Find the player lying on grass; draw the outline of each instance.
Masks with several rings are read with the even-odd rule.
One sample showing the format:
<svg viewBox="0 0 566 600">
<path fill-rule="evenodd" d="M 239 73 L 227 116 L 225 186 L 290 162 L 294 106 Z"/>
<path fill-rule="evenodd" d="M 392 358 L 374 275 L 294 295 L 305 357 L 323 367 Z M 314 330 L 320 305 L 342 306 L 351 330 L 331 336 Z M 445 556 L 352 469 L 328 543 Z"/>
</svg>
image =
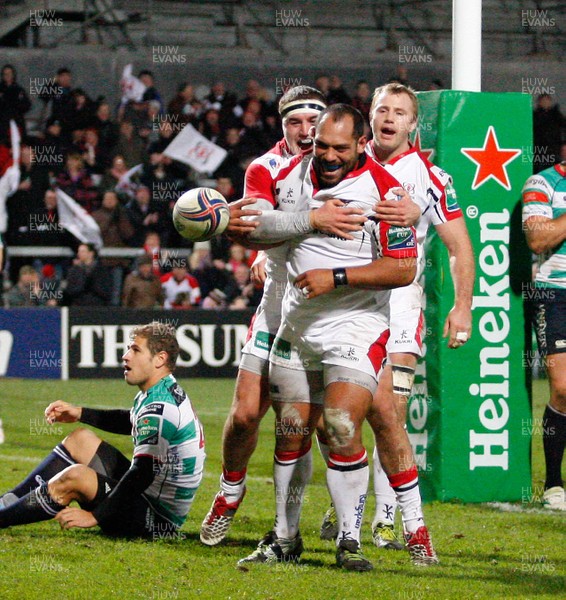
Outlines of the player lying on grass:
<svg viewBox="0 0 566 600">
<path fill-rule="evenodd" d="M 66 437 L 26 479 L 0 499 L 0 528 L 42 521 L 55 518 L 63 529 L 100 527 L 105 534 L 138 537 L 161 537 L 174 533 L 183 525 L 202 477 L 205 454 L 202 428 L 187 395 L 172 375 L 179 352 L 174 328 L 158 322 L 134 328 L 131 334 L 131 342 L 123 358 L 125 382 L 139 387 L 132 409 L 102 410 L 77 407 L 59 400 L 50 404 L 44 412 L 48 423 L 84 423 L 114 433 L 132 435 L 134 443 L 133 459 L 131 464 L 125 456 L 90 430 L 79 428 Z M 81 508 L 68 506 L 75 499 Z"/>
</svg>

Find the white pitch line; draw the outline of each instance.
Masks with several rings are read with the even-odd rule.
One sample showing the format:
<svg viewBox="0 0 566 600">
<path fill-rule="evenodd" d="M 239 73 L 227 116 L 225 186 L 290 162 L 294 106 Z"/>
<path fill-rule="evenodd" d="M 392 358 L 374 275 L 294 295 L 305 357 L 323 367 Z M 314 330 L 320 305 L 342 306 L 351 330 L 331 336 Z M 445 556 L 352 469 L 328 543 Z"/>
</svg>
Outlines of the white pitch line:
<svg viewBox="0 0 566 600">
<path fill-rule="evenodd" d="M 544 514 L 547 515 L 559 515 L 561 511 L 555 511 L 534 506 L 529 508 L 526 508 L 521 505 L 507 502 L 492 502 L 484 504 L 489 507 L 503 512 L 516 513 Z"/>
<path fill-rule="evenodd" d="M 41 460 L 41 457 L 36 457 L 22 456 L 14 455 L 0 454 L 0 459 L 17 461 L 30 462 L 37 462 Z"/>
</svg>

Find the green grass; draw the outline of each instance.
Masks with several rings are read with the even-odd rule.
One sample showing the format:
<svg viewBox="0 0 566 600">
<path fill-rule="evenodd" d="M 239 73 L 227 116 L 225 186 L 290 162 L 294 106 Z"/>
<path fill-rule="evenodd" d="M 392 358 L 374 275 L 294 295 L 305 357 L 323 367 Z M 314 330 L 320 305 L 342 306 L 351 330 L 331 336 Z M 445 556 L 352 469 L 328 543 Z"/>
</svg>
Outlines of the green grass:
<svg viewBox="0 0 566 600">
<path fill-rule="evenodd" d="M 563 514 L 545 514 L 539 511 L 501 512 L 485 505 L 427 504 L 424 510 L 442 565 L 426 569 L 412 567 L 405 552 L 384 552 L 370 544 L 370 523 L 374 499 L 369 499 L 364 526 L 364 550 L 376 567 L 371 573 L 342 573 L 334 567 L 333 544 L 318 540 L 319 523 L 328 503 L 322 460 L 316 453 L 314 479 L 307 492 L 301 528 L 306 548 L 301 565 L 254 566 L 240 571 L 235 563 L 254 548 L 257 540 L 272 527 L 273 518 L 272 458 L 273 442 L 273 421 L 268 414 L 263 423 L 260 444 L 250 463 L 248 494 L 231 531 L 228 544 L 215 548 L 204 547 L 197 539 L 200 525 L 219 483 L 221 431 L 231 399 L 233 380 L 197 380 L 180 382 L 188 389 L 206 430 L 208 456 L 205 477 L 183 531 L 184 540 L 148 542 L 111 541 L 94 530 L 62 532 L 54 521 L 0 531 L 0 598 L 57 600 L 201 598 L 306 599 L 390 599 L 563 598 L 566 588 Z M 73 426 L 61 425 L 41 430 L 43 410 L 48 403 L 59 398 L 78 404 L 103 407 L 129 407 L 135 391 L 120 381 L 88 380 L 70 382 L 3 380 L 0 387 L 0 411 L 7 440 L 0 448 L 0 491 L 5 491 L 21 480 Z M 537 436 L 533 444 L 533 488 L 541 489 L 544 471 L 541 441 Z M 547 393 L 545 382 L 536 382 L 534 416 L 540 419 Z M 104 438 L 130 456 L 130 437 L 102 434 Z"/>
</svg>

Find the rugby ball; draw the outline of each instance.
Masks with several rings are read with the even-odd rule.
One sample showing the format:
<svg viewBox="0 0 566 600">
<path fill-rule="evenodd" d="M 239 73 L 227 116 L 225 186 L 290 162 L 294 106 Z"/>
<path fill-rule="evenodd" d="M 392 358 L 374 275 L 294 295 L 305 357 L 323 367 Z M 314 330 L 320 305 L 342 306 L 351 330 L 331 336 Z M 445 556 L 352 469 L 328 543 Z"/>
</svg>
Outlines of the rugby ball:
<svg viewBox="0 0 566 600">
<path fill-rule="evenodd" d="M 194 242 L 205 241 L 222 234 L 228 226 L 230 215 L 228 204 L 223 195 L 211 188 L 199 187 L 188 191 L 182 194 L 175 203 L 172 216 L 174 227 L 182 237 Z"/>
</svg>

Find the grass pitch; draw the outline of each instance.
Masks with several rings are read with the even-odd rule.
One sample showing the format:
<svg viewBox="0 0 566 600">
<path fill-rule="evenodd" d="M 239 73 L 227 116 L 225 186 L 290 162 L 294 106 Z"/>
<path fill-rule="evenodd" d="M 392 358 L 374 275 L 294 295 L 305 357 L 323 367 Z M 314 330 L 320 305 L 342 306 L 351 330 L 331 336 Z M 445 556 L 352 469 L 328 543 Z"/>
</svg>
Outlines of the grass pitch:
<svg viewBox="0 0 566 600">
<path fill-rule="evenodd" d="M 233 380 L 203 380 L 181 381 L 190 395 L 205 428 L 208 456 L 204 481 L 179 539 L 152 541 L 114 541 L 93 530 L 63 532 L 54 521 L 0 530 L 0 599 L 84 600 L 129 599 L 260 599 L 325 600 L 378 598 L 396 600 L 526 598 L 557 598 L 566 596 L 566 515 L 540 511 L 536 503 L 509 505 L 499 508 L 486 505 L 426 504 L 425 514 L 441 563 L 437 568 L 413 568 L 406 552 L 380 551 L 371 544 L 370 523 L 374 505 L 371 493 L 367 505 L 363 538 L 365 553 L 376 566 L 370 573 L 344 573 L 335 568 L 333 544 L 318 539 L 320 520 L 329 503 L 322 460 L 315 451 L 315 475 L 306 495 L 301 529 L 306 549 L 300 565 L 255 565 L 245 569 L 236 568 L 236 561 L 254 550 L 257 540 L 273 526 L 272 454 L 273 448 L 273 420 L 269 414 L 263 421 L 260 442 L 249 468 L 248 493 L 225 544 L 215 548 L 204 547 L 197 538 L 200 524 L 219 485 L 221 432 L 232 396 Z M 88 380 L 66 382 L 3 380 L 0 387 L 0 416 L 3 420 L 6 440 L 0 447 L 0 493 L 18 483 L 74 426 L 68 425 L 46 426 L 42 416 L 47 403 L 59 398 L 81 405 L 96 407 L 130 407 L 135 391 L 120 381 Z M 541 494 L 544 474 L 541 438 L 535 433 L 533 444 L 533 491 Z M 547 395 L 546 381 L 536 381 L 534 418 L 541 418 Z M 132 448 L 130 437 L 100 433 L 130 457 Z M 366 444 L 371 447 L 371 436 L 366 435 Z"/>
</svg>

